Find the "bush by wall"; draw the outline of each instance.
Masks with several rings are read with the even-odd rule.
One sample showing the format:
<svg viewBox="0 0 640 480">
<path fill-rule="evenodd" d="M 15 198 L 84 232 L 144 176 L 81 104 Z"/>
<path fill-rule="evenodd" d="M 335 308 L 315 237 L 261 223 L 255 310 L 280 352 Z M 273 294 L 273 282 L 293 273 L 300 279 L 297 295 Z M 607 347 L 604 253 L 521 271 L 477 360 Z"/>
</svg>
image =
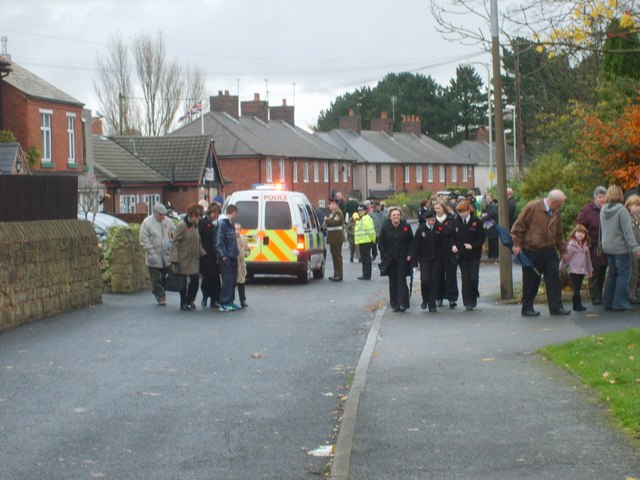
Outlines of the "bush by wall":
<svg viewBox="0 0 640 480">
<path fill-rule="evenodd" d="M 102 256 L 101 260 L 102 276 L 105 291 L 116 293 L 130 293 L 150 289 L 150 280 L 148 270 L 145 264 L 145 252 L 139 242 L 140 225 L 130 224 L 125 227 L 113 227 L 108 230 L 107 238 L 102 247 Z"/>
</svg>

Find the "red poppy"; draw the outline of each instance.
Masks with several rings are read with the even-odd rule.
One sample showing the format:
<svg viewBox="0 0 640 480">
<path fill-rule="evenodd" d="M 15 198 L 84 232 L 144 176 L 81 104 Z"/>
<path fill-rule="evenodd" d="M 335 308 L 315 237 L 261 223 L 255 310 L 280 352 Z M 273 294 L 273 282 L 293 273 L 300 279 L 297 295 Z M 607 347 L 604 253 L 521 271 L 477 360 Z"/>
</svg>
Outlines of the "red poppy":
<svg viewBox="0 0 640 480">
<path fill-rule="evenodd" d="M 442 231 L 443 230 L 441 226 L 439 226 L 438 229 L 438 231 Z"/>
<path fill-rule="evenodd" d="M 470 225 L 473 227 L 476 227 L 476 222 L 474 222 Z"/>
<path fill-rule="evenodd" d="M 403 231 L 406 231 L 404 232 L 408 231 L 408 227 L 404 226 L 406 227 L 403 227 Z"/>
</svg>

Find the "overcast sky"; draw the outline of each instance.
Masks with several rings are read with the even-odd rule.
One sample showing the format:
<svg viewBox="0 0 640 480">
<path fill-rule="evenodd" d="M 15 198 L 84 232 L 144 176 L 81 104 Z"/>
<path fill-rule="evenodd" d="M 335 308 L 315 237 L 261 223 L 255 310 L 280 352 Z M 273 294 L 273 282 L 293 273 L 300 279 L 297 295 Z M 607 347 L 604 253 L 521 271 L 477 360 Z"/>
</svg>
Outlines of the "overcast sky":
<svg viewBox="0 0 640 480">
<path fill-rule="evenodd" d="M 208 96 L 227 89 L 232 94 L 240 93 L 240 100 L 251 100 L 256 92 L 263 100 L 268 91 L 271 106 L 281 105 L 283 98 L 296 107 L 296 124 L 304 128 L 316 123 L 319 112 L 330 107 L 330 103 L 337 96 L 365 85 L 373 85 L 388 73 L 408 71 L 432 76 L 439 84 L 446 85 L 455 74 L 455 69 L 463 60 L 488 61 L 480 46 L 467 46 L 448 42 L 436 31 L 427 0 L 397 0 L 390 2 L 362 0 L 1 0 L 0 35 L 8 37 L 7 51 L 14 61 L 84 103 L 95 112 L 100 109 L 94 94 L 92 80 L 95 70 L 96 56 L 105 54 L 107 41 L 114 32 L 120 32 L 127 40 L 140 33 L 163 33 L 168 56 L 205 70 Z M 479 66 L 479 72 L 486 82 L 486 70 Z"/>
</svg>

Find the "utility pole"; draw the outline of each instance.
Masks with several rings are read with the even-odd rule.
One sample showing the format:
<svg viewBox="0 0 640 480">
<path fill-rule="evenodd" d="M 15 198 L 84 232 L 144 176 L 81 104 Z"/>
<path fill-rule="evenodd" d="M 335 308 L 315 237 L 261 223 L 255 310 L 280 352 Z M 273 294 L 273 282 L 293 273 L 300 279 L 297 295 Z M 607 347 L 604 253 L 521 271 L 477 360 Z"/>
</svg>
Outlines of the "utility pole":
<svg viewBox="0 0 640 480">
<path fill-rule="evenodd" d="M 496 145 L 497 188 L 498 196 L 498 202 L 499 224 L 503 226 L 509 225 L 508 214 L 508 204 L 506 180 L 506 163 L 505 156 L 504 131 L 501 76 L 500 53 L 497 0 L 491 0 L 491 21 L 492 53 L 495 111 Z M 512 252 L 508 249 L 502 246 L 499 257 L 500 283 L 501 299 L 513 299 Z"/>
</svg>

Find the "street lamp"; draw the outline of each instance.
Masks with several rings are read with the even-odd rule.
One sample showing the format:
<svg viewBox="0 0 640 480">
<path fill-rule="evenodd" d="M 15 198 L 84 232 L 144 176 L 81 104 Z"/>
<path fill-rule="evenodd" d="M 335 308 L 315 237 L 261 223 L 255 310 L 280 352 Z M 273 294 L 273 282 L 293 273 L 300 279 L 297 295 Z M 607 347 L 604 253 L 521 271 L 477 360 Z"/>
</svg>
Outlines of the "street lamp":
<svg viewBox="0 0 640 480">
<path fill-rule="evenodd" d="M 517 143 L 516 138 L 516 109 L 515 105 L 505 105 L 505 110 L 511 112 L 513 123 L 513 127 L 512 131 L 513 133 L 513 150 L 514 172 L 514 176 L 517 171 L 517 151 L 516 147 Z"/>
<path fill-rule="evenodd" d="M 22 169 L 22 162 L 20 158 L 21 157 L 17 157 L 15 163 L 15 169 L 17 174 L 21 174 L 20 173 Z"/>
<path fill-rule="evenodd" d="M 481 65 L 485 67 L 487 71 L 487 90 L 488 112 L 488 121 L 489 139 L 488 143 L 489 149 L 489 187 L 491 188 L 493 185 L 493 180 L 494 176 L 493 171 L 493 161 L 492 138 L 492 118 L 491 85 L 491 73 L 489 65 L 485 63 L 481 62 L 464 62 L 461 64 L 466 66 L 475 65 Z"/>
</svg>

